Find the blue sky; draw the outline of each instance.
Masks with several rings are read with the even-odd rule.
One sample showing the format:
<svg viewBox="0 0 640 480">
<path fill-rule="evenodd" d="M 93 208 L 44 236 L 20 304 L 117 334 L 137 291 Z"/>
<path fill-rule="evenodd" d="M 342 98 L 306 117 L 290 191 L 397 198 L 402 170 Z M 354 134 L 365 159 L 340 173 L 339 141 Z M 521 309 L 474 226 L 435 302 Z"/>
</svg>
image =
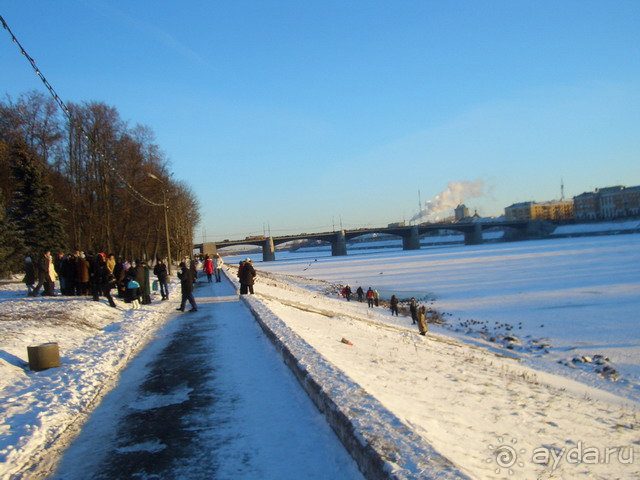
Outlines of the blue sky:
<svg viewBox="0 0 640 480">
<path fill-rule="evenodd" d="M 195 238 L 217 240 L 261 233 L 266 225 L 276 234 L 330 230 L 342 220 L 344 227 L 381 225 L 410 218 L 418 211 L 418 189 L 423 201 L 436 197 L 450 182 L 483 181 L 483 195 L 464 202 L 483 215 L 500 215 L 508 204 L 526 200 L 544 201 L 559 198 L 561 178 L 568 197 L 606 185 L 640 185 L 640 1 L 326 1 L 67 1 L 7 0 L 0 13 L 65 101 L 102 101 L 117 108 L 125 120 L 150 126 L 177 177 L 188 182 L 201 202 L 203 220 Z M 43 87 L 3 29 L 0 35 L 0 93 L 18 94 Z"/>
</svg>

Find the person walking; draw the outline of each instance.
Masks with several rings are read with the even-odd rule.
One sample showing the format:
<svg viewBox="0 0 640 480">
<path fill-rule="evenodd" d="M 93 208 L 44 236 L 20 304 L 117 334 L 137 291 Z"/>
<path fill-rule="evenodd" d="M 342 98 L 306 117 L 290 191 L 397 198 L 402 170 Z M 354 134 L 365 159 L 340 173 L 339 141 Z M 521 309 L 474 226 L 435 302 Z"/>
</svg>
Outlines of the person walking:
<svg viewBox="0 0 640 480">
<path fill-rule="evenodd" d="M 214 266 L 215 270 L 214 270 L 216 281 L 217 283 L 221 282 L 221 270 L 224 263 L 224 262 L 221 257 L 217 252 L 214 256 Z"/>
<path fill-rule="evenodd" d="M 370 286 L 366 293 L 368 308 L 373 308 L 374 302 L 374 293 Z"/>
<path fill-rule="evenodd" d="M 394 314 L 394 312 L 397 317 L 398 315 L 398 303 L 399 303 L 398 299 L 396 295 L 392 295 L 390 301 L 390 306 L 392 317 Z"/>
<path fill-rule="evenodd" d="M 240 279 L 241 286 L 244 285 L 245 289 L 244 293 L 254 294 L 254 288 L 255 278 L 257 274 L 252 264 L 252 260 L 249 258 L 247 258 L 244 263 L 242 270 L 242 276 Z M 242 288 L 241 289 L 241 293 L 243 293 Z"/>
<path fill-rule="evenodd" d="M 205 258 L 203 269 L 207 276 L 208 283 L 212 283 L 212 276 L 214 271 L 214 267 L 213 262 L 209 256 L 210 255 L 206 255 Z"/>
<path fill-rule="evenodd" d="M 98 286 L 100 294 L 106 297 L 110 306 L 115 308 L 116 306 L 115 302 L 111 295 L 110 291 L 114 287 L 116 282 L 115 278 L 111 272 L 110 272 L 106 263 L 103 258 L 98 258 L 98 264 L 97 269 L 95 274 L 96 282 Z"/>
<path fill-rule="evenodd" d="M 379 305 L 379 293 L 376 288 L 375 290 L 374 288 L 373 293 L 374 303 L 377 308 Z"/>
<path fill-rule="evenodd" d="M 169 300 L 168 277 L 167 266 L 163 263 L 162 259 L 158 258 L 155 266 L 153 272 L 156 276 L 158 281 L 159 286 L 161 295 L 161 300 Z"/>
<path fill-rule="evenodd" d="M 358 299 L 359 302 L 363 302 L 364 298 L 364 292 L 361 286 L 359 286 L 356 291 L 356 292 Z"/>
<path fill-rule="evenodd" d="M 32 291 L 30 296 L 37 296 L 41 287 L 44 287 L 42 295 L 44 296 L 49 295 L 53 295 L 53 282 L 55 282 L 55 272 L 52 261 L 51 255 L 48 249 L 39 260 L 37 266 L 36 270 L 38 283 Z M 51 275 L 51 270 L 53 270 L 53 278 Z"/>
<path fill-rule="evenodd" d="M 34 289 L 34 285 L 36 278 L 36 269 L 34 265 L 30 256 L 26 256 L 24 265 L 25 273 L 23 280 L 28 290 L 27 295 L 31 296 Z"/>
<path fill-rule="evenodd" d="M 176 310 L 184 312 L 185 307 L 187 300 L 188 300 L 192 308 L 188 311 L 193 312 L 197 312 L 197 305 L 193 296 L 193 282 L 191 270 L 187 267 L 185 262 L 180 262 L 180 270 L 177 275 L 180 279 L 181 283 L 181 295 L 182 295 L 180 307 Z"/>
</svg>

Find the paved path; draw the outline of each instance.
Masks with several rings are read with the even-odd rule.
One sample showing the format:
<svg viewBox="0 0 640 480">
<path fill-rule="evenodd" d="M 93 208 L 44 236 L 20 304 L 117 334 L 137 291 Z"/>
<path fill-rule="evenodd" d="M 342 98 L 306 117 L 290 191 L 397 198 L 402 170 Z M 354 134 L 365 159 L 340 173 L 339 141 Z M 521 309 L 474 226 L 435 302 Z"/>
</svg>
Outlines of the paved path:
<svg viewBox="0 0 640 480">
<path fill-rule="evenodd" d="M 221 283 L 199 283 L 196 290 L 197 313 L 180 313 L 123 373 L 119 386 L 104 399 L 77 440 L 66 453 L 54 479 L 302 479 L 362 479 L 357 467 L 279 357 L 229 283 L 225 280 Z"/>
</svg>

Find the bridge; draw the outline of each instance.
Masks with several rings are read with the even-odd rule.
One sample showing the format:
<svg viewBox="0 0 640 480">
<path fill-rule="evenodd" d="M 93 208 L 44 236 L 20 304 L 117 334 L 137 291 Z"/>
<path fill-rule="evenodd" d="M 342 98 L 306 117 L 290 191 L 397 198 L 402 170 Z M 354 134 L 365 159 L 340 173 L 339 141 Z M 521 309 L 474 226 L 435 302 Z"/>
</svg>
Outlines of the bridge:
<svg viewBox="0 0 640 480">
<path fill-rule="evenodd" d="M 497 221 L 491 222 L 432 223 L 411 226 L 382 227 L 365 229 L 345 230 L 317 233 L 306 233 L 276 237 L 270 236 L 248 237 L 242 240 L 228 240 L 217 242 L 209 242 L 194 244 L 194 250 L 198 250 L 202 254 L 212 254 L 222 248 L 240 245 L 254 245 L 262 247 L 263 255 L 263 261 L 275 261 L 275 246 L 297 240 L 319 240 L 331 244 L 332 256 L 347 255 L 347 241 L 360 236 L 370 234 L 385 234 L 398 236 L 402 238 L 403 250 L 420 250 L 420 236 L 430 232 L 442 230 L 458 231 L 464 234 L 464 244 L 469 245 L 479 244 L 483 242 L 482 231 L 492 228 L 506 228 L 515 230 L 518 236 L 524 238 L 548 231 L 549 222 L 539 221 Z"/>
</svg>

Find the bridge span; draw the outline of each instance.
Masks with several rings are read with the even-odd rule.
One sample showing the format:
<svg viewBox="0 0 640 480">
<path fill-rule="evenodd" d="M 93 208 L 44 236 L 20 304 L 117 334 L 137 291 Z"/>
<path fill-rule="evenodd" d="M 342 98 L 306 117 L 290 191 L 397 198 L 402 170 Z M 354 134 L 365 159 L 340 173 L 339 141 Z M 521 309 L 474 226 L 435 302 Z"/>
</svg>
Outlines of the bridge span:
<svg viewBox="0 0 640 480">
<path fill-rule="evenodd" d="M 194 244 L 194 250 L 198 250 L 202 254 L 211 254 L 216 253 L 218 249 L 240 245 L 254 245 L 262 247 L 263 253 L 263 261 L 275 261 L 275 246 L 296 240 L 319 240 L 331 244 L 332 256 L 347 255 L 347 241 L 360 236 L 373 233 L 395 235 L 402 238 L 403 250 L 415 250 L 420 249 L 420 236 L 430 232 L 445 230 L 457 231 L 464 234 L 464 244 L 469 245 L 479 244 L 483 242 L 482 231 L 495 227 L 512 229 L 517 232 L 516 237 L 525 238 L 532 235 L 536 236 L 548 229 L 549 222 L 539 221 L 501 221 L 497 222 L 482 222 L 438 223 L 409 226 L 386 227 L 337 231 L 316 233 L 304 233 L 277 237 L 269 236 L 250 237 L 240 240 L 228 240 L 217 242 L 207 242 Z"/>
</svg>

